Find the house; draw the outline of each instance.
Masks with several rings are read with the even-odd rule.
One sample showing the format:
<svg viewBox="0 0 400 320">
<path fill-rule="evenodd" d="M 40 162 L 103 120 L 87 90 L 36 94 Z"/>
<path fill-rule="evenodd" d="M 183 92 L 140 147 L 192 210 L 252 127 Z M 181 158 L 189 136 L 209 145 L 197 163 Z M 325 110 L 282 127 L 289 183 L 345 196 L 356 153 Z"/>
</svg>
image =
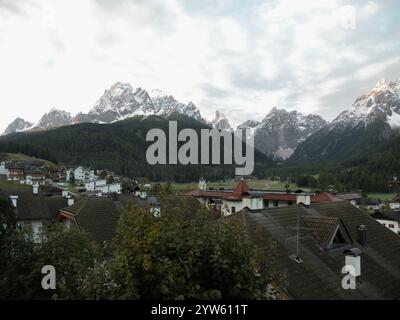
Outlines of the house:
<svg viewBox="0 0 400 320">
<path fill-rule="evenodd" d="M 357 193 L 336 193 L 335 196 L 343 200 L 349 201 L 352 205 L 358 207 L 362 198 L 363 200 L 363 196 Z"/>
<path fill-rule="evenodd" d="M 381 210 L 379 211 L 374 212 L 376 213 L 371 214 L 371 216 L 384 226 L 386 227 L 395 233 L 398 234 L 400 233 L 400 228 L 399 230 L 400 224 L 400 211 L 386 210 Z"/>
<path fill-rule="evenodd" d="M 121 190 L 122 188 L 120 183 L 115 183 L 107 184 L 107 183 L 106 179 L 98 179 L 100 180 L 96 180 L 85 183 L 85 187 L 86 191 L 94 192 L 98 192 L 104 194 L 110 194 L 114 193 L 121 194 L 122 192 Z"/>
<path fill-rule="evenodd" d="M 390 209 L 395 210 L 400 210 L 400 194 L 397 194 L 396 197 L 393 198 L 389 203 L 389 205 Z"/>
<path fill-rule="evenodd" d="M 57 220 L 62 222 L 67 230 L 73 228 L 77 228 L 78 230 L 86 232 L 92 235 L 97 242 L 101 242 L 112 239 L 116 233 L 117 223 L 120 215 L 124 207 L 117 206 L 113 199 L 109 197 L 87 196 L 71 205 L 63 208 L 58 211 Z"/>
<path fill-rule="evenodd" d="M 96 176 L 95 175 L 94 170 L 88 169 L 81 166 L 80 166 L 76 168 L 68 169 L 66 172 L 66 180 L 68 181 L 72 181 L 73 179 L 77 182 L 82 182 L 91 181 L 95 180 Z"/>
<path fill-rule="evenodd" d="M 257 212 L 246 209 L 236 214 L 222 219 L 239 219 L 244 222 L 248 230 L 248 234 L 266 255 L 265 264 L 271 270 L 272 284 L 283 299 L 327 300 L 338 299 L 400 299 L 400 254 L 400 238 L 367 214 L 346 201 L 336 202 L 311 204 L 311 206 L 298 205 L 274 208 L 266 208 Z M 345 289 L 342 285 L 345 276 L 355 279 L 356 289 Z M 346 273 L 342 273 L 345 266 Z M 276 249 L 271 250 L 271 246 Z"/>
<path fill-rule="evenodd" d="M 85 183 L 85 187 L 86 191 L 94 192 L 97 191 L 97 186 L 106 185 L 107 183 L 106 179 L 100 179 L 91 181 Z"/>
<path fill-rule="evenodd" d="M 101 193 L 104 194 L 113 194 L 111 193 L 121 194 L 121 184 L 119 183 L 114 183 L 112 184 L 99 185 L 96 187 L 96 191 Z"/>
<path fill-rule="evenodd" d="M 58 212 L 58 210 L 68 205 L 68 200 L 60 195 L 45 195 L 38 185 L 29 186 L 13 185 L 8 187 L 3 188 L 2 191 L 11 201 L 15 210 L 18 225 L 31 230 L 33 234 L 33 238 L 35 242 L 41 242 L 42 240 L 41 235 L 43 226 L 47 223 L 49 223 L 54 220 Z"/>
<path fill-rule="evenodd" d="M 44 185 L 46 180 L 47 170 L 42 168 L 32 167 L 28 167 L 30 168 L 24 168 L 24 179 L 21 179 L 20 182 L 21 184 L 34 185 Z"/>
<path fill-rule="evenodd" d="M 5 162 L 1 162 L 0 165 L 0 175 L 7 176 L 8 176 L 9 172 L 7 168 L 6 169 L 6 164 Z"/>
<path fill-rule="evenodd" d="M 382 209 L 384 205 L 382 203 L 380 200 L 381 199 L 371 199 L 367 198 L 369 199 L 362 199 L 359 203 L 359 205 L 368 210 L 372 210 L 374 211 L 378 210 L 378 211 Z"/>
<path fill-rule="evenodd" d="M 6 165 L 8 171 L 7 180 L 12 181 L 19 181 L 24 180 L 24 167 L 22 164 L 16 163 L 11 163 Z"/>
<path fill-rule="evenodd" d="M 316 194 L 301 192 L 277 191 L 251 190 L 246 181 L 242 177 L 234 190 L 215 190 L 207 189 L 207 185 L 204 179 L 200 179 L 198 189 L 185 194 L 188 196 L 192 196 L 198 199 L 202 204 L 211 208 L 216 216 L 220 215 L 225 216 L 235 213 L 245 208 L 253 210 L 261 210 L 265 208 L 290 206 L 302 203 L 309 205 L 312 203 L 329 202 L 338 202 L 343 200 L 330 193 L 324 192 Z"/>
</svg>

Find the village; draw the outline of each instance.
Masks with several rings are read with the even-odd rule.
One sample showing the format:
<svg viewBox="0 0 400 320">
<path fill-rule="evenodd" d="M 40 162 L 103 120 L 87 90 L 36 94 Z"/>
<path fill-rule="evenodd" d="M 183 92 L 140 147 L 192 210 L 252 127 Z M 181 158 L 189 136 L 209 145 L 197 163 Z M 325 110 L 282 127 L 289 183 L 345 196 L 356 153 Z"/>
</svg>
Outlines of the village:
<svg viewBox="0 0 400 320">
<path fill-rule="evenodd" d="M 396 255 L 389 254 L 393 248 L 387 244 L 400 248 L 400 194 L 386 201 L 367 198 L 358 193 L 343 193 L 328 191 L 298 190 L 259 190 L 250 188 L 251 182 L 240 176 L 234 180 L 234 188 L 216 187 L 201 177 L 193 190 L 175 191 L 169 186 L 168 192 L 164 193 L 158 183 L 133 178 L 128 184 L 125 179 L 108 170 L 95 170 L 81 166 L 57 169 L 46 166 L 42 160 L 31 160 L 4 161 L 0 163 L 0 187 L 2 194 L 9 198 L 14 208 L 18 225 L 31 231 L 35 242 L 40 243 L 46 240 L 41 236 L 44 226 L 53 222 L 61 223 L 66 231 L 73 228 L 90 234 L 97 243 L 111 240 L 115 237 L 119 218 L 124 210 L 132 206 L 144 208 L 154 217 L 159 217 L 163 214 L 161 207 L 166 195 L 171 199 L 185 199 L 194 203 L 190 207 L 201 206 L 208 209 L 214 220 L 226 219 L 232 216 L 243 216 L 250 230 L 261 228 L 265 234 L 278 243 L 279 251 L 277 260 L 288 268 L 297 267 L 313 273 L 323 287 L 325 283 L 323 279 L 316 275 L 318 269 L 335 256 L 341 264 L 341 254 L 344 260 L 368 257 L 372 264 L 381 263 L 372 252 L 378 249 L 388 265 L 400 263 Z M 312 292 L 302 293 L 294 272 L 289 289 L 294 298 L 314 298 Z M 364 267 L 363 279 L 374 281 L 376 274 Z M 315 256 L 315 243 L 328 254 Z M 357 295 L 367 295 L 369 291 L 363 292 L 357 291 Z M 339 298 L 344 294 L 341 290 L 335 293 Z M 312 237 L 315 241 L 303 240 Z"/>
</svg>

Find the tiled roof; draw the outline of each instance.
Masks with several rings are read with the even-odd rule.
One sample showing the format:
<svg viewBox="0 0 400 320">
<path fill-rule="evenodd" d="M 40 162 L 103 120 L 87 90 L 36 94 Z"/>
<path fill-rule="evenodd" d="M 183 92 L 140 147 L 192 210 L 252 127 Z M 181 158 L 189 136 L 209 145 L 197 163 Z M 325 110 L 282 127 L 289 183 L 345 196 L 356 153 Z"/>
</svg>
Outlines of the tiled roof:
<svg viewBox="0 0 400 320">
<path fill-rule="evenodd" d="M 117 207 L 113 200 L 109 197 L 105 197 L 89 196 L 91 197 L 86 197 L 78 201 L 73 205 L 62 209 L 62 212 L 66 212 L 72 215 L 76 221 L 80 230 L 90 233 L 96 241 L 101 242 L 107 240 L 111 240 L 116 234 L 117 223 L 121 212 Z"/>
<path fill-rule="evenodd" d="M 265 209 L 260 212 L 252 213 L 245 211 L 240 212 L 236 216 L 243 218 L 247 225 L 250 235 L 261 235 L 263 240 L 258 242 L 260 248 L 264 249 L 266 253 L 270 253 L 270 247 L 264 239 L 272 239 L 276 244 L 276 252 L 274 259 L 265 261 L 271 264 L 274 279 L 290 298 L 301 299 L 400 299 L 400 238 L 368 215 L 347 202 L 340 202 L 315 204 L 308 208 L 303 206 L 292 206 L 270 209 Z M 344 251 L 353 248 L 361 249 L 361 276 L 357 278 L 357 288 L 353 290 L 344 290 L 341 285 L 342 277 L 341 270 L 345 263 Z M 330 237 L 335 226 L 340 220 L 342 224 L 342 233 L 347 234 L 349 238 L 341 246 L 337 246 L 331 250 L 325 250 L 321 244 L 321 239 L 315 236 L 315 232 L 325 240 Z M 357 229 L 358 225 L 365 225 L 367 229 L 367 247 L 363 247 L 357 243 Z M 292 255 L 296 253 L 297 215 L 301 216 L 300 225 L 299 255 L 301 263 L 294 261 Z M 320 221 L 310 222 L 318 216 L 323 217 Z"/>
<path fill-rule="evenodd" d="M 359 194 L 355 193 L 343 193 L 341 194 L 336 194 L 336 198 L 337 197 L 341 199 L 350 201 L 351 200 L 356 200 L 364 198 Z"/>
<path fill-rule="evenodd" d="M 44 220 L 51 221 L 54 217 L 55 210 L 60 209 L 65 206 L 65 201 L 58 199 L 50 199 L 44 196 L 41 192 L 37 195 L 34 195 L 32 191 L 32 187 L 22 186 L 12 186 L 3 189 L 3 193 L 8 197 L 13 196 L 18 196 L 17 203 L 16 215 L 18 220 L 23 221 L 40 220 Z"/>
</svg>

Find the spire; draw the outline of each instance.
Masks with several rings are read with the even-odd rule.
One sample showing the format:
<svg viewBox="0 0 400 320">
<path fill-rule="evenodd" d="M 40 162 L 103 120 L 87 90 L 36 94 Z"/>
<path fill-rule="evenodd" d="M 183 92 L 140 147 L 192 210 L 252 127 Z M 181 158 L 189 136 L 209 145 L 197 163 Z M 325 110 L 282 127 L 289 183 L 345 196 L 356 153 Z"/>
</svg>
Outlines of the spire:
<svg viewBox="0 0 400 320">
<path fill-rule="evenodd" d="M 241 178 L 240 182 L 238 184 L 233 192 L 233 194 L 232 195 L 236 197 L 240 197 L 245 193 L 250 191 L 250 189 L 247 183 L 244 179 L 245 178 Z"/>
</svg>

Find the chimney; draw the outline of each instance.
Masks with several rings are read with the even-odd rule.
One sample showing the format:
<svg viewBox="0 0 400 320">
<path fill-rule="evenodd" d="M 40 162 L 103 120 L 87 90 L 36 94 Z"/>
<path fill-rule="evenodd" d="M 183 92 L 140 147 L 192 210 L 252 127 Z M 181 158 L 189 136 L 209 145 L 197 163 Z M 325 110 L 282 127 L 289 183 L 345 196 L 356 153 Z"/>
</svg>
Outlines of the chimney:
<svg viewBox="0 0 400 320">
<path fill-rule="evenodd" d="M 361 246 L 366 247 L 367 245 L 367 227 L 364 225 L 359 225 L 357 228 L 357 241 Z"/>
<path fill-rule="evenodd" d="M 347 270 L 352 276 L 357 277 L 361 275 L 361 259 L 360 254 L 361 256 L 361 250 L 357 248 L 351 248 L 353 249 L 346 250 L 344 251 L 345 257 L 345 266 Z"/>
<path fill-rule="evenodd" d="M 298 194 L 296 197 L 296 204 L 302 204 L 306 206 L 310 206 L 311 202 L 311 198 L 309 194 Z"/>
<path fill-rule="evenodd" d="M 16 208 L 17 208 L 17 204 L 18 196 L 15 195 L 14 197 L 13 195 L 9 197 L 12 202 L 13 206 Z"/>
<path fill-rule="evenodd" d="M 32 186 L 33 192 L 34 195 L 38 195 L 39 191 L 39 185 L 37 184 L 35 184 Z"/>
<path fill-rule="evenodd" d="M 64 189 L 62 191 L 62 197 L 63 197 L 67 198 L 69 194 L 68 190 Z"/>
<path fill-rule="evenodd" d="M 67 197 L 68 201 L 68 206 L 72 206 L 74 203 L 74 198 L 73 198 L 70 196 Z"/>
</svg>

